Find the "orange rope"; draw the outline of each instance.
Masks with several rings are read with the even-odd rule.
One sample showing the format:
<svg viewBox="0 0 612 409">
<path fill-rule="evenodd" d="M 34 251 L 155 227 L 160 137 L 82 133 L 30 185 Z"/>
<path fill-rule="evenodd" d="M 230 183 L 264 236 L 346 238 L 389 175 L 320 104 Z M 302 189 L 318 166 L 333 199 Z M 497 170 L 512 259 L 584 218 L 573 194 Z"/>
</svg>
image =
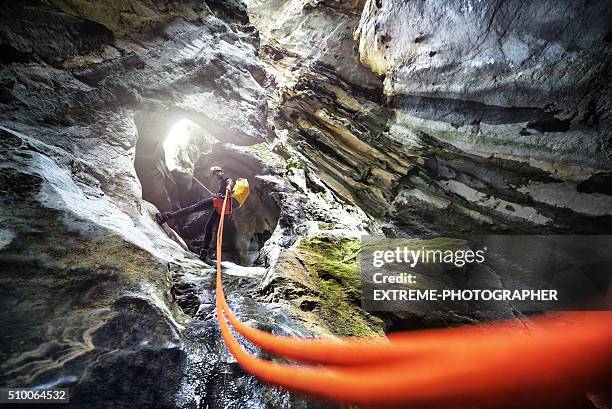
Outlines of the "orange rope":
<svg viewBox="0 0 612 409">
<path fill-rule="evenodd" d="M 222 236 L 226 202 L 225 198 L 217 235 L 217 252 L 216 305 L 221 334 L 230 351 L 245 370 L 265 381 L 299 393 L 332 401 L 371 407 L 465 408 L 474 406 L 492 408 L 520 407 L 525 405 L 566 404 L 569 398 L 583 396 L 589 390 L 602 386 L 612 378 L 612 314 L 607 312 L 564 313 L 533 319 L 536 324 L 529 334 L 517 331 L 515 323 L 509 322 L 449 329 L 418 331 L 377 338 L 332 340 L 298 339 L 273 335 L 244 325 L 231 312 L 224 295 L 221 276 Z M 275 363 L 257 358 L 243 349 L 233 335 L 225 317 L 239 333 L 259 347 L 280 357 L 307 363 L 325 364 L 316 366 Z"/>
</svg>

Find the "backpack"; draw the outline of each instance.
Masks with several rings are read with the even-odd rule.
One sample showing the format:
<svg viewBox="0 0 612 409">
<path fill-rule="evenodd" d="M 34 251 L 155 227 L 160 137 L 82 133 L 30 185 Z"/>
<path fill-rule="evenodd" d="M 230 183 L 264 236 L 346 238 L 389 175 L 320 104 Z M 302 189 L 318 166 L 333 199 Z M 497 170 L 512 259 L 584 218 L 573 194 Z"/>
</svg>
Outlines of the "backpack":
<svg viewBox="0 0 612 409">
<path fill-rule="evenodd" d="M 233 190 L 232 195 L 239 203 L 240 207 L 241 207 L 247 198 L 250 192 L 249 184 L 247 179 L 242 178 L 238 178 L 235 183 Z"/>
</svg>

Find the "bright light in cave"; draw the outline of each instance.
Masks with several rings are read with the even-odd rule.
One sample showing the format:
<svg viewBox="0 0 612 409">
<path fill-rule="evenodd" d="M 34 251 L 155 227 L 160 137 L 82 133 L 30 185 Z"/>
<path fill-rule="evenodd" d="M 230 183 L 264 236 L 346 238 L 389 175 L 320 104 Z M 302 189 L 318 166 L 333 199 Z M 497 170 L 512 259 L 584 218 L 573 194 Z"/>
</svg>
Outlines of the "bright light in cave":
<svg viewBox="0 0 612 409">
<path fill-rule="evenodd" d="M 163 143 L 163 146 L 165 154 L 165 160 L 166 164 L 171 171 L 180 167 L 178 160 L 179 152 L 182 147 L 186 146 L 189 142 L 190 137 L 192 133 L 192 128 L 195 124 L 188 119 L 179 119 L 171 128 L 166 138 Z"/>
</svg>

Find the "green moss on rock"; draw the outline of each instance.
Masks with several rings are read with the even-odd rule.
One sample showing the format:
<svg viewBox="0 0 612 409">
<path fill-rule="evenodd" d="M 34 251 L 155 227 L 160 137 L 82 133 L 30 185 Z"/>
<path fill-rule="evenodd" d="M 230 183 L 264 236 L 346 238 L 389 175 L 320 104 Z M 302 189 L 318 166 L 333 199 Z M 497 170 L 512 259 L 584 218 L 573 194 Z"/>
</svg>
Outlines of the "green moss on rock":
<svg viewBox="0 0 612 409">
<path fill-rule="evenodd" d="M 305 166 L 304 162 L 303 162 L 298 159 L 294 158 L 290 158 L 286 160 L 286 165 L 287 173 L 289 174 L 293 174 L 295 169 L 303 169 L 306 167 Z"/>
<path fill-rule="evenodd" d="M 320 304 L 314 310 L 335 334 L 342 336 L 358 336 L 379 335 L 383 333 L 383 324 L 381 320 L 371 315 L 360 308 L 361 298 L 361 279 L 357 264 L 357 255 L 361 247 L 361 241 L 350 238 L 318 237 L 300 242 L 297 251 L 297 255 L 315 284 L 320 296 Z"/>
</svg>

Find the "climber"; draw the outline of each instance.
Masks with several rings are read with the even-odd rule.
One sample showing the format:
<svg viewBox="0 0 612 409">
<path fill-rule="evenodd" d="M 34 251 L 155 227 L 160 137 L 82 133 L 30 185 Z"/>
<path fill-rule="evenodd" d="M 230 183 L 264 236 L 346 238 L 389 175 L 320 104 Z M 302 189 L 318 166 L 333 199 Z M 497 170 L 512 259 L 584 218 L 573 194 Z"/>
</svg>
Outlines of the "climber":
<svg viewBox="0 0 612 409">
<path fill-rule="evenodd" d="M 211 210 L 210 215 L 206 223 L 203 247 L 200 253 L 200 258 L 206 260 L 208 249 L 220 217 L 219 212 L 214 210 L 216 199 L 223 199 L 225 195 L 226 191 L 232 192 L 234 182 L 232 178 L 224 173 L 222 168 L 218 166 L 214 166 L 210 169 L 213 176 L 220 181 L 218 191 L 212 196 L 204 199 L 190 206 L 179 209 L 173 212 L 156 213 L 155 217 L 158 224 L 162 225 L 173 218 L 185 216 L 192 213 L 207 210 Z M 232 207 L 239 207 L 240 205 L 232 195 Z"/>
</svg>

